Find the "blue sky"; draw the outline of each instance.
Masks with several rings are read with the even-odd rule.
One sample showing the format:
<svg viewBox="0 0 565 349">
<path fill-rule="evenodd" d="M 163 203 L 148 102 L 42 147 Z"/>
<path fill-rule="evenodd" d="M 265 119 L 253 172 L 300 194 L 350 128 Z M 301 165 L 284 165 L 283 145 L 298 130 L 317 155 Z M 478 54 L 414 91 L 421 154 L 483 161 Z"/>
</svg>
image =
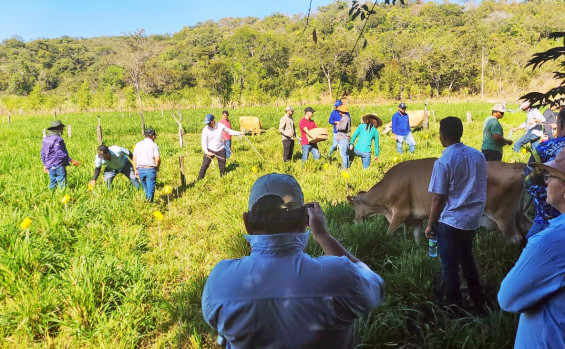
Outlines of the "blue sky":
<svg viewBox="0 0 565 349">
<path fill-rule="evenodd" d="M 224 17 L 243 17 L 247 16 L 264 17 L 276 12 L 287 14 L 307 14 L 309 0 L 212 0 L 205 1 L 184 0 L 0 0 L 2 16 L 0 23 L 0 41 L 17 34 L 27 41 L 39 38 L 54 38 L 66 35 L 73 37 L 87 37 L 120 35 L 143 27 L 148 34 L 159 34 L 174 33 L 181 30 L 183 26 L 190 26 L 209 19 L 217 20 Z M 332 0 L 312 0 L 312 9 L 329 4 Z"/>
</svg>

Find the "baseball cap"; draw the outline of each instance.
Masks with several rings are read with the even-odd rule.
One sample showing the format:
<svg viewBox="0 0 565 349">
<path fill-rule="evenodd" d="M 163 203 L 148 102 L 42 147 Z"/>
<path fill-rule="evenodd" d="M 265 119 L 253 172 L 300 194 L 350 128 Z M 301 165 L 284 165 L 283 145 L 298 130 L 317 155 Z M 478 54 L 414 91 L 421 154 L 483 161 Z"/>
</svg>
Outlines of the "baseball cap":
<svg viewBox="0 0 565 349">
<path fill-rule="evenodd" d="M 302 191 L 300 186 L 294 177 L 286 174 L 272 173 L 263 176 L 257 179 L 251 188 L 249 198 L 248 211 L 262 211 L 269 208 L 253 206 L 262 198 L 266 196 L 276 196 L 282 199 L 281 209 L 283 208 L 294 209 L 304 206 L 304 200 Z"/>
<path fill-rule="evenodd" d="M 342 105 L 344 103 L 340 100 L 337 100 L 334 105 L 334 107 L 338 107 Z"/>
<path fill-rule="evenodd" d="M 109 153 L 109 148 L 107 146 L 103 145 L 102 145 L 97 148 L 98 153 L 97 156 L 100 158 L 104 158 L 104 155 Z"/>
<path fill-rule="evenodd" d="M 305 109 L 305 113 L 310 112 L 315 113 L 315 110 L 311 107 L 306 107 Z"/>
<path fill-rule="evenodd" d="M 534 162 L 529 164 L 532 167 L 540 169 L 545 170 L 556 177 L 561 178 L 559 179 L 565 180 L 565 153 L 562 149 L 558 155 L 554 159 L 554 160 L 543 163 Z"/>
<path fill-rule="evenodd" d="M 211 114 L 207 114 L 205 117 L 205 121 L 202 123 L 207 124 L 208 124 L 216 118 Z"/>
<path fill-rule="evenodd" d="M 294 110 L 291 106 L 287 106 L 285 110 L 288 111 L 294 111 Z"/>
<path fill-rule="evenodd" d="M 149 128 L 145 130 L 145 135 L 148 136 L 156 136 L 156 133 L 154 129 L 153 128 Z"/>
<path fill-rule="evenodd" d="M 405 103 L 400 103 L 398 106 L 399 109 L 403 109 L 403 110 L 407 109 L 407 107 Z"/>
<path fill-rule="evenodd" d="M 506 111 L 505 107 L 504 105 L 499 103 L 500 104 L 496 104 L 492 107 L 492 111 L 495 111 L 503 113 L 507 112 Z"/>
</svg>

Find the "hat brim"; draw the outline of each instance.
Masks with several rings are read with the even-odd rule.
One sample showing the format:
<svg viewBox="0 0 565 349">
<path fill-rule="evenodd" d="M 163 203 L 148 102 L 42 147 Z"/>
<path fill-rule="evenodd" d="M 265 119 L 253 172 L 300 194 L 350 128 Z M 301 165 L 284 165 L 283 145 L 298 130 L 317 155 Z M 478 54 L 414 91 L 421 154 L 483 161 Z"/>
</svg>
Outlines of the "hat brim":
<svg viewBox="0 0 565 349">
<path fill-rule="evenodd" d="M 61 125 L 49 127 L 48 130 L 52 130 L 56 129 L 60 127 L 65 127 L 64 123 L 63 125 L 62 123 Z"/>
<path fill-rule="evenodd" d="M 529 165 L 535 168 L 546 171 L 552 175 L 563 180 L 565 180 L 565 173 L 560 171 L 553 166 L 557 166 L 556 165 L 555 161 L 548 161 L 550 162 L 542 163 L 530 163 Z"/>
<path fill-rule="evenodd" d="M 366 123 L 369 118 L 375 118 L 377 121 L 377 127 L 379 127 L 383 125 L 383 121 L 375 114 L 374 114 L 370 113 L 372 114 L 367 114 L 361 117 L 363 123 Z"/>
</svg>

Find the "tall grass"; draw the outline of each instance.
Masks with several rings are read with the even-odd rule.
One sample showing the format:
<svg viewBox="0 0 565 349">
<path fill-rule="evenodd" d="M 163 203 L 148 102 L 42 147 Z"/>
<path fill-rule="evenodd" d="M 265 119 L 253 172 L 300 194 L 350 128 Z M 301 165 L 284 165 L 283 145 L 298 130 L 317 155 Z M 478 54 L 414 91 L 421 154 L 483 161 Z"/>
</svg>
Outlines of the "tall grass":
<svg viewBox="0 0 565 349">
<path fill-rule="evenodd" d="M 439 295 L 440 261 L 428 257 L 425 242 L 414 243 L 411 233 L 400 229 L 390 235 L 386 233 L 387 224 L 383 217 L 376 217 L 361 223 L 353 223 L 354 209 L 346 202 L 346 195 L 369 189 L 393 165 L 396 154 L 392 137 L 382 135 L 380 161 L 364 172 L 359 159 L 355 159 L 347 181 L 341 174 L 339 155 L 335 153 L 333 160 L 284 163 L 277 127 L 284 108 L 266 107 L 231 111 L 234 129 L 239 115 L 258 115 L 267 132 L 249 139 L 262 155 L 257 155 L 247 142 L 236 137 L 232 140 L 233 158 L 228 162 L 228 174 L 220 179 L 215 161 L 203 181 L 195 181 L 201 163 L 200 134 L 203 116 L 210 110 L 184 110 L 185 148 L 179 149 L 176 124 L 167 112 L 146 113 L 147 126 L 156 128 L 163 161 L 159 174 L 155 204 L 145 204 L 143 193 L 135 190 L 124 176 L 117 176 L 110 191 L 100 181 L 92 192 L 86 188 L 92 175 L 96 145 L 96 116 L 87 114 L 59 115 L 63 123 L 72 125 L 72 139 L 65 138 L 71 156 L 83 164 L 77 168 L 69 168 L 68 189 L 51 191 L 39 157 L 42 129 L 48 126 L 52 118 L 47 116 L 14 116 L 10 125 L 0 124 L 1 153 L 0 163 L 0 341 L 5 348 L 52 347 L 96 347 L 119 348 L 148 347 L 213 347 L 215 335 L 203 321 L 200 308 L 200 295 L 207 276 L 217 262 L 225 258 L 238 258 L 250 252 L 240 214 L 246 210 L 249 188 L 258 177 L 269 172 L 289 173 L 297 178 L 308 201 L 318 200 L 326 213 L 330 229 L 337 238 L 383 277 L 386 283 L 387 303 L 356 324 L 361 347 L 503 348 L 512 346 L 517 320 L 515 316 L 500 312 L 495 299 L 500 282 L 519 255 L 519 248 L 508 244 L 500 234 L 482 232 L 476 242 L 475 255 L 492 311 L 482 318 L 468 313 L 460 319 L 433 304 Z M 141 139 L 137 114 L 103 113 L 101 117 L 106 145 L 116 144 L 130 149 Z M 490 112 L 490 104 L 436 104 L 427 107 L 435 111 L 437 120 L 450 114 L 464 118 L 466 110 L 471 111 L 475 122 L 465 125 L 464 143 L 479 148 L 482 137 L 482 121 Z M 431 122 L 431 130 L 415 132 L 417 153 L 401 155 L 400 161 L 440 155 L 442 150 L 438 137 L 438 123 Z M 388 122 L 395 105 L 351 107 L 353 125 L 357 125 L 363 113 L 375 112 Z M 173 191 L 169 210 L 163 189 L 164 184 L 179 188 L 178 155 L 185 155 L 188 185 Z M 317 125 L 326 126 L 331 107 L 315 105 Z M 502 120 L 506 130 L 522 121 L 524 113 L 510 113 Z M 504 161 L 525 162 L 527 155 L 505 149 Z M 159 246 L 158 226 L 151 213 L 161 210 L 165 216 L 161 224 L 161 250 Z M 316 256 L 323 252 L 311 240 L 306 250 Z M 25 216 L 34 221 L 27 231 L 18 227 Z M 321 154 L 326 156 L 330 143 L 320 143 Z M 65 193 L 72 198 L 66 206 L 59 201 Z M 408 105 L 409 109 L 421 109 L 424 105 Z M 297 120 L 303 115 L 298 109 L 294 115 Z M 259 169 L 257 174 L 251 171 L 253 165 Z M 330 162 L 326 171 L 322 164 Z"/>
</svg>

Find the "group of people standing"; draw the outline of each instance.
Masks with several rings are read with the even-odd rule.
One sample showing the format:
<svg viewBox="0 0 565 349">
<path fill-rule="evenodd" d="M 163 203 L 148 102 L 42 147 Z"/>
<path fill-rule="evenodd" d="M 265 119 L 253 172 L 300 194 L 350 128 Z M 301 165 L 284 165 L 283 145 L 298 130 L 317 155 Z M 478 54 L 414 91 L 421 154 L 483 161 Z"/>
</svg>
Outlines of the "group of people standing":
<svg viewBox="0 0 565 349">
<path fill-rule="evenodd" d="M 371 147 L 374 147 L 374 160 L 377 161 L 380 152 L 378 128 L 382 126 L 384 122 L 374 113 L 365 114 L 361 119 L 362 122 L 351 136 L 351 118 L 348 107 L 339 99 L 334 105 L 334 109 L 331 113 L 328 122 L 333 127 L 332 141 L 327 158 L 331 158 L 333 151 L 339 150 L 342 162 L 342 169 L 348 169 L 351 165 L 350 152 L 361 158 L 363 169 L 369 168 L 371 160 Z M 318 127 L 313 119 L 315 111 L 312 107 L 306 107 L 304 111 L 305 115 L 299 122 L 299 128 L 301 136 L 302 158 L 303 163 L 308 159 L 310 152 L 315 160 L 320 159 L 320 153 L 315 135 L 311 132 Z M 412 134 L 405 103 L 400 103 L 398 111 L 393 116 L 392 128 L 395 138 L 398 153 L 404 152 L 402 148 L 404 143 L 408 144 L 410 152 L 414 152 L 416 143 Z M 294 109 L 288 105 L 285 115 L 280 119 L 279 128 L 283 145 L 283 160 L 287 162 L 292 160 L 294 142 L 297 137 L 293 117 Z"/>
</svg>

